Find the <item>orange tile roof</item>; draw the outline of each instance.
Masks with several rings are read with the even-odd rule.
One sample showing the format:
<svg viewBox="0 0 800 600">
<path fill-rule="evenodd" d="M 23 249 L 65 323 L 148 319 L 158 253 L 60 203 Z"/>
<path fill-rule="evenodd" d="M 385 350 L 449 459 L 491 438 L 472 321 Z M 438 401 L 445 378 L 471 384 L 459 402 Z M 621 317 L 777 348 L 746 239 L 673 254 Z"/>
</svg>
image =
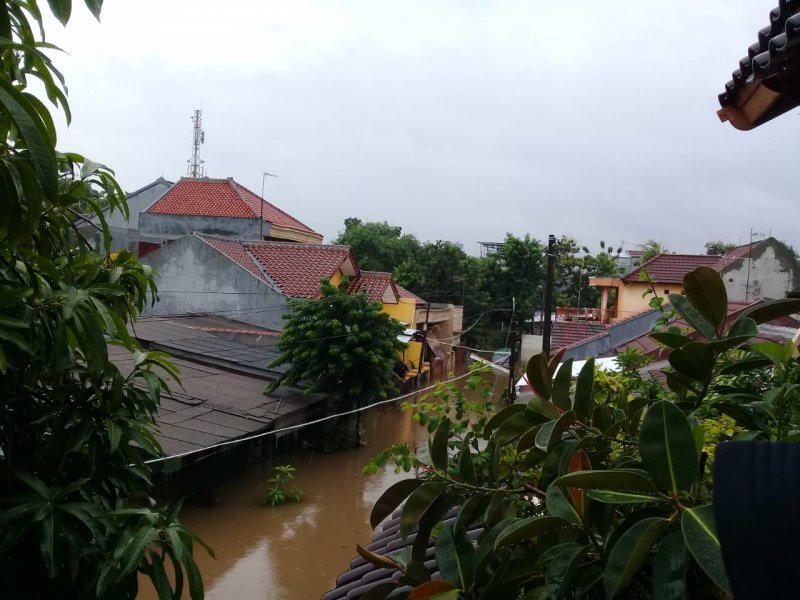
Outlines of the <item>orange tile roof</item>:
<svg viewBox="0 0 800 600">
<path fill-rule="evenodd" d="M 414 299 L 416 302 L 416 304 L 424 304 L 427 302 L 415 294 L 404 288 L 398 285 L 397 284 L 397 289 L 399 293 L 400 297 Z"/>
<path fill-rule="evenodd" d="M 348 258 L 352 258 L 349 247 L 343 246 L 266 241 L 239 241 L 201 234 L 194 234 L 198 237 L 250 272 L 263 281 L 273 284 L 285 295 L 295 298 L 317 298 L 320 293 L 320 280 L 324 277 L 331 278 Z"/>
<path fill-rule="evenodd" d="M 351 294 L 361 290 L 365 291 L 370 302 L 381 301 L 386 291 L 387 287 L 391 288 L 395 299 L 399 298 L 400 294 L 392 279 L 392 274 L 387 272 L 362 271 L 352 281 L 347 293 Z"/>
<path fill-rule="evenodd" d="M 622 281 L 629 284 L 640 282 L 640 274 L 645 268 L 650 278 L 661 284 L 682 284 L 684 275 L 698 267 L 703 266 L 715 267 L 720 261 L 720 256 L 672 254 L 660 254 L 622 277 Z"/>
<path fill-rule="evenodd" d="M 263 215 L 264 220 L 279 226 L 291 228 L 311 233 L 317 233 L 303 223 L 272 204 L 261 198 L 232 179 L 182 178 L 157 201 L 147 209 L 146 213 L 220 217 L 257 218 Z"/>
</svg>

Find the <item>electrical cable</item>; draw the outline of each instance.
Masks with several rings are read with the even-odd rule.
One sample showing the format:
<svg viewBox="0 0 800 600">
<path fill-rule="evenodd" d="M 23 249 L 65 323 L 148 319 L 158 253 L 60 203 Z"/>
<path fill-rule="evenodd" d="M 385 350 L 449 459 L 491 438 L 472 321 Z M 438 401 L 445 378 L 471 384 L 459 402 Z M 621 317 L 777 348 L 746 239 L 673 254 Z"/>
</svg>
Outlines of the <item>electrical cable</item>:
<svg viewBox="0 0 800 600">
<path fill-rule="evenodd" d="M 233 445 L 266 437 L 289 431 L 297 430 L 333 419 L 358 413 L 374 407 L 391 403 L 435 389 L 438 385 L 454 382 L 469 376 L 471 371 L 464 374 L 400 396 L 376 402 L 372 404 L 345 412 L 339 413 L 304 423 L 264 432 L 243 438 L 239 438 L 184 452 L 169 456 L 156 458 L 145 461 L 145 464 L 152 464 L 188 456 L 222 447 Z"/>
</svg>

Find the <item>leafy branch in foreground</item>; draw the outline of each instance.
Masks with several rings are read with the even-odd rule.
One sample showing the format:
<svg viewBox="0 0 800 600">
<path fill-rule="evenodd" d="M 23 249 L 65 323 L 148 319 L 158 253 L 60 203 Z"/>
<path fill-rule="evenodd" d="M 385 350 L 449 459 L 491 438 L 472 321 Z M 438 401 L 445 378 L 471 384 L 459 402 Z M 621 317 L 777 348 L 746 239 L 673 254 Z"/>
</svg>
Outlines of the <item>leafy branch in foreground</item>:
<svg viewBox="0 0 800 600">
<path fill-rule="evenodd" d="M 399 464 L 415 466 L 418 477 L 397 482 L 382 495 L 372 509 L 371 524 L 374 528 L 400 506 L 400 537 L 417 534 L 409 548 L 381 557 L 360 548 L 361 555 L 374 564 L 401 570 L 399 579 L 373 592 L 371 598 L 381 598 L 405 585 L 413 587 L 410 598 L 656 598 L 721 598 L 730 592 L 715 527 L 711 479 L 714 442 L 724 439 L 795 439 L 800 435 L 799 370 L 792 346 L 754 342 L 758 324 L 800 310 L 800 301 L 789 300 L 761 303 L 730 319 L 724 285 L 716 272 L 702 267 L 684 277 L 686 296 L 670 295 L 670 305 L 692 329 L 684 331 L 669 323 L 652 337 L 671 350 L 666 375 L 668 390 L 655 391 L 652 382 L 630 372 L 600 374 L 590 359 L 573 382 L 571 359 L 534 355 L 526 373 L 537 396 L 529 402 L 508 407 L 483 420 L 455 410 L 452 394 L 439 405 L 426 407 L 431 440 L 426 448 Z M 768 373 L 760 390 L 736 387 L 742 380 L 731 377 L 766 368 Z M 434 539 L 436 567 L 445 581 L 434 584 L 424 564 L 429 543 Z M 444 516 L 455 509 L 456 519 L 443 525 Z"/>
</svg>

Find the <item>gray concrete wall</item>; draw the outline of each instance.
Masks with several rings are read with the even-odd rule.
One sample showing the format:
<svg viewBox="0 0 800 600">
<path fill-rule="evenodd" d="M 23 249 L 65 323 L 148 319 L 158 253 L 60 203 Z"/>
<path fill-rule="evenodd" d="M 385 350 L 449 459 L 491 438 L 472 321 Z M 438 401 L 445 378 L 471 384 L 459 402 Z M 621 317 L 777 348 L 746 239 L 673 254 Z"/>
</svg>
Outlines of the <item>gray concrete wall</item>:
<svg viewBox="0 0 800 600">
<path fill-rule="evenodd" d="M 254 218 L 214 217 L 164 214 L 153 214 L 144 212 L 139 215 L 138 231 L 148 241 L 153 241 L 159 243 L 164 240 L 174 239 L 197 232 L 236 237 L 241 239 L 258 240 L 261 232 L 260 219 Z M 267 236 L 271 225 L 267 222 L 263 223 L 263 235 Z"/>
<path fill-rule="evenodd" d="M 797 289 L 799 285 L 800 271 L 797 267 L 797 263 L 789 250 L 778 242 L 766 243 L 756 248 L 751 258 L 743 258 L 735 261 L 721 273 L 730 300 L 744 301 L 758 298 L 777 299 L 786 297 L 787 292 Z M 749 286 L 748 283 L 748 266 L 749 268 Z"/>
<path fill-rule="evenodd" d="M 136 254 L 138 247 L 138 242 L 142 239 L 137 229 L 140 215 L 166 192 L 174 184 L 162 178 L 158 178 L 150 184 L 130 194 L 127 198 L 129 213 L 129 219 L 126 220 L 122 211 L 116 210 L 112 213 L 106 213 L 106 220 L 112 236 L 111 251 L 128 250 Z M 101 234 L 94 229 L 91 233 L 91 238 L 95 245 L 102 250 Z M 91 220 L 94 224 L 99 225 L 99 219 L 95 218 Z"/>
<path fill-rule="evenodd" d="M 185 236 L 166 245 L 142 258 L 141 262 L 152 266 L 158 273 L 157 279 L 160 301 L 143 312 L 147 315 L 176 315 L 190 313 L 213 313 L 273 330 L 282 330 L 283 324 L 282 316 L 287 310 L 287 298 L 223 255 L 195 236 Z"/>
</svg>

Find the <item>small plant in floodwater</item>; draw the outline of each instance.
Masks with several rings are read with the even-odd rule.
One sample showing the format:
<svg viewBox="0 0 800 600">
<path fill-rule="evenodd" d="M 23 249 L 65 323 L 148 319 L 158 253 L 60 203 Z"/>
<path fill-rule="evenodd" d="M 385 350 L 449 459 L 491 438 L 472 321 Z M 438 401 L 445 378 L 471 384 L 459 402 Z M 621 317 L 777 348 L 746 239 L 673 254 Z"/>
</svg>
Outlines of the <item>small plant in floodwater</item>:
<svg viewBox="0 0 800 600">
<path fill-rule="evenodd" d="M 303 491 L 292 483 L 295 478 L 295 468 L 289 465 L 280 465 L 272 468 L 272 476 L 267 482 L 270 486 L 261 501 L 261 505 L 272 506 L 276 506 L 290 502 L 298 502 L 302 499 L 304 495 Z"/>
</svg>

